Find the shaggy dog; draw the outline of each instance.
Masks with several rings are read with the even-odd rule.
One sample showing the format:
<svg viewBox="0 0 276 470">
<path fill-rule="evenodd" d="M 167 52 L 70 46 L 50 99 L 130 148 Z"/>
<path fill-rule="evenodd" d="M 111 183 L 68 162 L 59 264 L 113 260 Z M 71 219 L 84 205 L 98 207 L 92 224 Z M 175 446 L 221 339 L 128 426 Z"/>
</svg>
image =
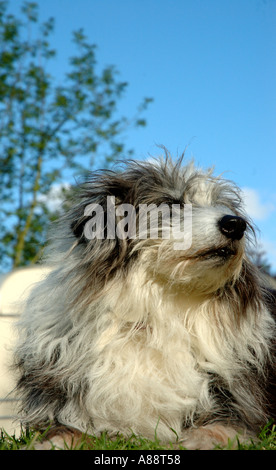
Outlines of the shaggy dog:
<svg viewBox="0 0 276 470">
<path fill-rule="evenodd" d="M 82 433 L 99 434 L 106 430 L 110 435 L 135 433 L 151 439 L 157 437 L 164 443 L 177 442 L 189 449 L 208 449 L 217 444 L 225 444 L 239 433 L 239 439 L 246 439 L 257 434 L 273 413 L 268 395 L 269 374 L 273 367 L 273 341 L 275 329 L 268 298 L 257 271 L 248 259 L 245 250 L 248 239 L 253 229 L 243 211 L 239 189 L 230 182 L 196 168 L 192 162 L 183 167 L 181 158 L 175 164 L 167 152 L 165 158 L 154 162 L 127 162 L 124 170 L 96 172 L 76 190 L 74 206 L 55 229 L 47 260 L 54 267 L 49 276 L 35 287 L 28 301 L 19 325 L 20 337 L 16 350 L 16 362 L 20 372 L 18 387 L 22 401 L 22 422 L 40 430 L 53 427 L 47 437 L 55 444 L 76 443 Z M 178 214 L 181 227 L 161 234 L 161 228 L 173 228 L 172 217 L 164 225 L 160 206 Z M 190 208 L 184 244 L 179 243 L 182 226 L 185 235 L 185 208 Z M 151 211 L 155 214 L 155 236 L 148 236 Z"/>
</svg>

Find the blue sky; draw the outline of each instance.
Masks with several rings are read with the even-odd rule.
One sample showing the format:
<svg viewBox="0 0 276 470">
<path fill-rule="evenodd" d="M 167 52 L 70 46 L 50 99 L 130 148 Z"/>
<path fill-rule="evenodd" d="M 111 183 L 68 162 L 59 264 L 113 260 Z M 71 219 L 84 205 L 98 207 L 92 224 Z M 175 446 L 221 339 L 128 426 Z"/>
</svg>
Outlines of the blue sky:
<svg viewBox="0 0 276 470">
<path fill-rule="evenodd" d="M 100 67 L 114 64 L 120 73 L 120 80 L 130 83 L 119 110 L 125 115 L 132 116 L 144 96 L 153 97 L 154 101 L 145 115 L 148 123 L 146 129 L 130 130 L 125 137 L 128 146 L 135 149 L 135 155 L 140 160 L 159 153 L 156 144 L 163 144 L 174 154 L 182 152 L 188 144 L 187 157 L 194 157 L 196 162 L 203 167 L 215 166 L 217 174 L 224 172 L 226 176 L 245 189 L 248 211 L 261 231 L 260 238 L 267 253 L 267 257 L 276 273 L 276 42 L 276 0 L 36 0 L 40 8 L 40 19 L 44 20 L 51 16 L 57 21 L 53 40 L 58 53 L 53 66 L 57 78 L 62 77 L 67 67 L 67 58 L 72 54 L 71 31 L 83 27 L 90 41 L 98 46 L 97 57 Z M 10 10 L 17 13 L 22 0 L 10 0 Z"/>
</svg>

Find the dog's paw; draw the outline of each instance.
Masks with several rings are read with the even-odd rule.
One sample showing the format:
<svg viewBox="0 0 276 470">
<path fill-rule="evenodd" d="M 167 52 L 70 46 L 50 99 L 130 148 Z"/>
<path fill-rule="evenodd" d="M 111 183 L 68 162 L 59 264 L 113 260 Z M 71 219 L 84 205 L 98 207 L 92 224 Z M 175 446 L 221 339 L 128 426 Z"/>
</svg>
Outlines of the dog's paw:
<svg viewBox="0 0 276 470">
<path fill-rule="evenodd" d="M 85 437 L 79 430 L 62 426 L 58 426 L 49 430 L 46 434 L 42 436 L 41 440 L 37 439 L 32 445 L 32 449 L 37 450 L 67 450 L 76 449 L 81 447 L 84 441 L 91 445 L 91 439 Z"/>
<path fill-rule="evenodd" d="M 211 425 L 201 426 L 197 428 L 192 428 L 186 431 L 176 445 L 184 448 L 190 450 L 211 450 L 218 446 L 223 447 L 227 446 L 233 449 L 237 447 L 239 442 L 244 442 L 250 438 L 244 433 L 240 433 L 237 429 L 221 424 L 209 424 Z"/>
<path fill-rule="evenodd" d="M 73 439 L 72 438 L 69 442 L 68 436 L 64 435 L 64 436 L 60 435 L 56 435 L 49 439 L 42 440 L 42 442 L 38 442 L 38 441 L 33 444 L 33 449 L 36 450 L 62 450 L 69 449 L 73 447 L 72 443 Z"/>
</svg>

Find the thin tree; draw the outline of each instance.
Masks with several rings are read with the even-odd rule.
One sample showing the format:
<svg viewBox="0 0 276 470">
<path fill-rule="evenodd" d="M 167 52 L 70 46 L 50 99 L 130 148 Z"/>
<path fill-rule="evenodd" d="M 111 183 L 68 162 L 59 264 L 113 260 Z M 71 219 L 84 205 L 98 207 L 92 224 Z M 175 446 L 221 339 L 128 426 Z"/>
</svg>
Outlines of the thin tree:
<svg viewBox="0 0 276 470">
<path fill-rule="evenodd" d="M 0 255 L 2 259 L 2 265 L 17 267 L 36 260 L 41 246 L 45 241 L 49 221 L 52 217 L 42 196 L 48 194 L 53 183 L 61 181 L 68 172 L 83 172 L 88 160 L 91 165 L 106 165 L 117 156 L 132 153 L 125 149 L 122 136 L 124 131 L 130 126 L 146 126 L 146 121 L 141 116 L 151 99 L 145 98 L 137 110 L 137 115 L 130 119 L 118 115 L 118 102 L 126 90 L 128 84 L 117 79 L 117 70 L 111 65 L 98 72 L 96 56 L 96 46 L 89 43 L 82 29 L 73 33 L 73 43 L 76 53 L 70 58 L 68 70 L 64 77 L 62 84 L 58 85 L 53 76 L 49 74 L 47 66 L 56 53 L 50 44 L 50 37 L 54 27 L 54 22 L 52 18 L 40 25 L 37 4 L 28 2 L 24 3 L 20 18 L 8 13 L 8 3 L 0 0 L 0 187 L 1 209 L 0 223 L 1 237 Z M 96 160 L 96 155 L 102 155 L 100 162 Z"/>
</svg>

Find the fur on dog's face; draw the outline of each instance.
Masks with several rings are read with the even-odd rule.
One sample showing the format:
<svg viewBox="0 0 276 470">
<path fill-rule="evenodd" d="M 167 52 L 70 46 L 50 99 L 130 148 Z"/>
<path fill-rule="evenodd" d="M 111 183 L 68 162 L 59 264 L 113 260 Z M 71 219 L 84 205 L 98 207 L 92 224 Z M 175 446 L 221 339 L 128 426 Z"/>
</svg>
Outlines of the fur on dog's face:
<svg viewBox="0 0 276 470">
<path fill-rule="evenodd" d="M 77 240 L 78 250 L 82 250 L 81 261 L 87 267 L 90 262 L 91 270 L 96 269 L 96 277 L 104 283 L 113 276 L 127 272 L 131 265 L 135 270 L 135 264 L 143 263 L 144 269 L 150 273 L 150 277 L 171 286 L 182 284 L 188 292 L 195 291 L 204 294 L 214 292 L 229 282 L 235 281 L 241 270 L 245 247 L 245 235 L 252 229 L 243 212 L 239 190 L 231 183 L 219 177 L 214 177 L 211 170 L 205 172 L 196 168 L 192 162 L 182 167 L 182 158 L 175 164 L 167 154 L 166 159 L 153 162 L 128 162 L 124 171 L 116 173 L 107 171 L 93 177 L 83 185 L 80 202 L 70 217 L 71 229 Z M 184 207 L 190 204 L 191 210 L 190 228 L 191 242 L 187 249 L 175 249 L 176 240 L 174 236 L 163 239 L 161 231 L 156 238 L 139 236 L 138 230 L 141 205 L 156 206 L 179 207 L 181 223 L 185 217 Z M 107 197 L 113 197 L 116 205 L 129 204 L 135 208 L 135 236 L 123 238 L 116 236 L 112 239 L 107 239 L 106 234 L 100 239 L 87 239 L 84 230 L 89 218 L 86 214 L 86 208 L 92 204 L 100 204 L 105 214 L 105 231 L 106 227 Z M 122 219 L 123 212 L 120 216 L 116 215 L 116 222 Z M 160 227 L 161 219 L 157 222 Z M 94 260 L 98 263 L 95 267 Z"/>
</svg>

